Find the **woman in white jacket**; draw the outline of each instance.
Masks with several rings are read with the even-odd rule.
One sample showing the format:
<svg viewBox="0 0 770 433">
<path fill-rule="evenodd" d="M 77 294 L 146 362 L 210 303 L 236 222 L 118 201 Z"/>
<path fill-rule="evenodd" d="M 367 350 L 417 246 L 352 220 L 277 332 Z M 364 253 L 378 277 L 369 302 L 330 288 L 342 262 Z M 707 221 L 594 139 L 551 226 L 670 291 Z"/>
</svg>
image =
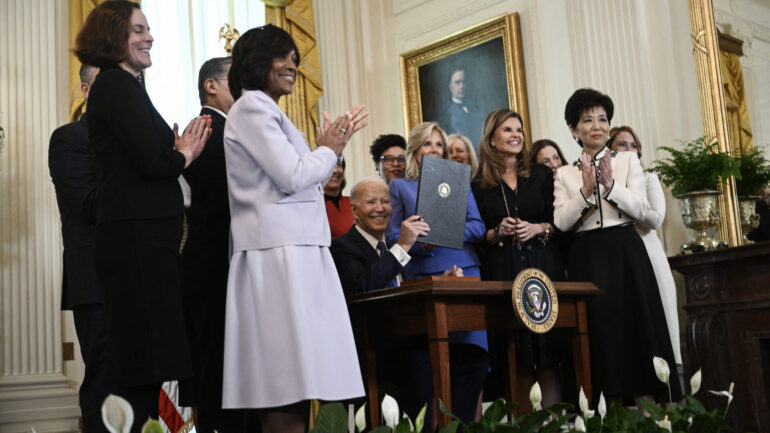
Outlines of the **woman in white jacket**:
<svg viewBox="0 0 770 433">
<path fill-rule="evenodd" d="M 600 392 L 615 401 L 646 396 L 668 397 L 667 387 L 656 378 L 652 364 L 653 356 L 662 357 L 672 366 L 675 362 L 659 292 L 653 269 L 643 242 L 633 226 L 648 213 L 650 207 L 645 191 L 644 173 L 636 155 L 630 152 L 617 153 L 606 148 L 614 106 L 610 97 L 592 89 L 578 89 L 569 99 L 565 108 L 565 119 L 573 136 L 584 151 L 575 164 L 558 168 L 554 182 L 554 224 L 562 231 L 576 231 L 570 252 L 568 277 L 572 281 L 591 281 L 605 293 L 590 299 L 587 306 L 591 352 L 591 370 L 594 396 Z M 675 369 L 671 369 L 670 384 L 674 401 L 682 397 Z"/>
<path fill-rule="evenodd" d="M 664 191 L 658 178 L 655 173 L 645 172 L 644 177 L 646 195 L 650 205 L 649 209 L 635 225 L 637 231 L 643 240 L 655 274 L 670 336 L 675 359 L 677 364 L 682 364 L 680 340 L 676 287 L 663 245 L 657 235 L 657 229 L 662 225 L 666 211 L 666 205 Z M 629 126 L 613 127 L 610 131 L 609 148 L 618 152 L 627 151 L 635 152 L 641 161 L 641 144 L 635 131 Z"/>
</svg>

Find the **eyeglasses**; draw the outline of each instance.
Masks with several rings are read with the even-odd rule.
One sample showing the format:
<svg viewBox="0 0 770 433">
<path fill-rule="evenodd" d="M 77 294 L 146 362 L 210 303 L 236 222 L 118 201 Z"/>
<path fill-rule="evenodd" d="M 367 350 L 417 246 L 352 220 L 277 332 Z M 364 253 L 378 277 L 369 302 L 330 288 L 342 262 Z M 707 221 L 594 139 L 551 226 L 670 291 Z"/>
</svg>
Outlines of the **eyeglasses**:
<svg viewBox="0 0 770 433">
<path fill-rule="evenodd" d="M 380 156 L 380 160 L 384 163 L 388 165 L 393 165 L 396 161 L 400 164 L 405 164 L 406 162 L 406 158 L 402 156 L 401 157 L 385 156 Z"/>
</svg>

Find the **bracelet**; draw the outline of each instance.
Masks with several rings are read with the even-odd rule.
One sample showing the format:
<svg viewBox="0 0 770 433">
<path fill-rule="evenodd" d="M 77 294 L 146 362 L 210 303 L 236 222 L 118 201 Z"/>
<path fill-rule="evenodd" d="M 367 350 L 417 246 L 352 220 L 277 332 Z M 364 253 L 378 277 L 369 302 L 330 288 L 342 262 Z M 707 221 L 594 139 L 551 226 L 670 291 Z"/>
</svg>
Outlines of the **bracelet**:
<svg viewBox="0 0 770 433">
<path fill-rule="evenodd" d="M 494 240 L 497 241 L 500 239 L 500 227 L 498 224 L 493 230 L 493 232 Z"/>
<path fill-rule="evenodd" d="M 544 228 L 544 232 L 540 238 L 541 243 L 545 246 L 550 239 L 551 231 L 551 225 L 548 223 L 541 223 L 541 224 Z"/>
</svg>

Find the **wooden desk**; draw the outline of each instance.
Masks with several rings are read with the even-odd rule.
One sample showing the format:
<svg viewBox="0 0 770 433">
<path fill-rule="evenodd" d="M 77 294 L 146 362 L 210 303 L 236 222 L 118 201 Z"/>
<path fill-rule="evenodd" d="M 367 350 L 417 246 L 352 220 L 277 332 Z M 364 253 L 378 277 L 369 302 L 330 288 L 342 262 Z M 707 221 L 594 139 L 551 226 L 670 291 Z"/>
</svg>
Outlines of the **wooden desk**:
<svg viewBox="0 0 770 433">
<path fill-rule="evenodd" d="M 713 395 L 703 390 L 726 390 L 731 382 L 735 381 L 734 398 L 725 422 L 739 431 L 770 431 L 770 336 L 770 241 L 755 244 L 669 258 L 670 267 L 685 276 L 687 324 L 685 330 L 688 353 L 686 379 L 697 369 L 702 368 L 702 387 L 697 396 L 708 409 L 723 408 L 728 400 L 724 397 Z"/>
<path fill-rule="evenodd" d="M 376 357 L 373 343 L 384 338 L 415 335 L 427 335 L 434 383 L 434 398 L 440 398 L 451 412 L 450 367 L 448 333 L 454 331 L 481 330 L 525 330 L 514 314 L 511 297 L 512 282 L 492 281 L 481 282 L 475 277 L 432 277 L 407 282 L 399 288 L 381 290 L 350 296 L 348 306 L 359 349 L 364 351 L 368 400 L 370 412 L 370 426 L 379 425 L 378 386 L 376 376 Z M 573 339 L 573 353 L 578 387 L 582 386 L 590 402 L 592 397 L 588 335 L 585 296 L 604 293 L 591 283 L 557 282 L 556 286 L 559 302 L 559 313 L 555 328 L 575 328 Z M 515 395 L 516 383 L 515 346 L 510 343 L 508 351 L 510 384 L 509 391 L 511 396 Z M 444 425 L 451 419 L 439 412 L 439 425 Z"/>
</svg>

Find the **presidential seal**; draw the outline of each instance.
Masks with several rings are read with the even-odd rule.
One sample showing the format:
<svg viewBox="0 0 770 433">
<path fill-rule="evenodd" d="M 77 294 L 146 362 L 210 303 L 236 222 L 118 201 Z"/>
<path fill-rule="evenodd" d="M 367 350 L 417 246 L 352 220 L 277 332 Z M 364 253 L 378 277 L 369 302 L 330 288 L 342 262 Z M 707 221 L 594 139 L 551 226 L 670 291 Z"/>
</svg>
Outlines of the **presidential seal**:
<svg viewBox="0 0 770 433">
<path fill-rule="evenodd" d="M 549 331 L 554 325 L 558 316 L 558 301 L 556 291 L 550 278 L 541 270 L 534 268 L 528 268 L 521 271 L 514 280 L 512 291 L 512 303 L 519 319 L 530 330 L 537 333 L 544 333 Z"/>
<path fill-rule="evenodd" d="M 438 193 L 441 198 L 445 198 L 449 196 L 451 193 L 451 188 L 448 183 L 444 182 L 442 182 L 442 183 L 438 185 Z"/>
</svg>

